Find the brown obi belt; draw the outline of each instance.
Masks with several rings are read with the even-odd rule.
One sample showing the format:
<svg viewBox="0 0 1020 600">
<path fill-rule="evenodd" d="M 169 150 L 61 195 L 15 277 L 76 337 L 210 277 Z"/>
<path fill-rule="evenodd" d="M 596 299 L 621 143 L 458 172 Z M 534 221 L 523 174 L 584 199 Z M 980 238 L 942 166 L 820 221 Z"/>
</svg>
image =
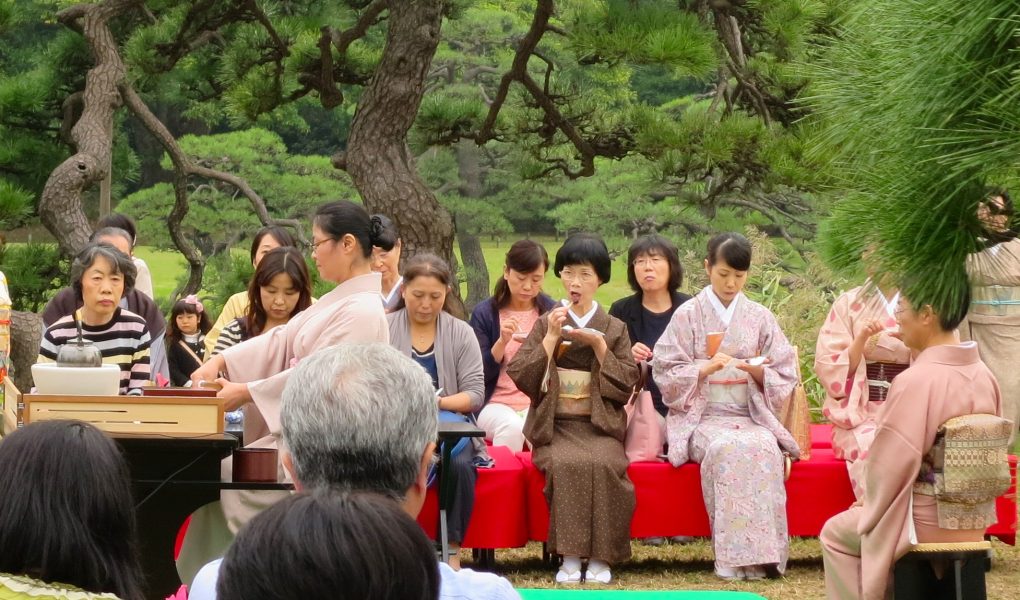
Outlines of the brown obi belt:
<svg viewBox="0 0 1020 600">
<path fill-rule="evenodd" d="M 866 368 L 869 391 L 869 401 L 883 401 L 885 400 L 892 381 L 896 376 L 908 368 L 909 364 L 882 362 L 866 362 Z"/>
<path fill-rule="evenodd" d="M 580 418 L 591 418 L 591 372 L 585 371 L 557 368 L 559 384 L 559 392 L 555 412 L 555 418 L 575 419 Z"/>
</svg>

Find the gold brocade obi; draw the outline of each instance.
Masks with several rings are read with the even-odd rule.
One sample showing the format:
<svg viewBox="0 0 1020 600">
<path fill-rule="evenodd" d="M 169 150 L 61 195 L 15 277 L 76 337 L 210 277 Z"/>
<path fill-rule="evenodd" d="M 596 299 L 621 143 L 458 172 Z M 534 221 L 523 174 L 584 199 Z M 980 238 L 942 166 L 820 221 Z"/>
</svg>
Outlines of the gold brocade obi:
<svg viewBox="0 0 1020 600">
<path fill-rule="evenodd" d="M 936 497 L 939 527 L 946 529 L 984 529 L 996 522 L 995 499 L 1010 487 L 1010 476 L 1007 458 L 1008 441 L 1012 427 L 1012 421 L 988 414 L 971 414 L 950 419 L 938 428 L 934 445 L 922 459 L 921 469 L 913 486 L 913 493 Z"/>
<path fill-rule="evenodd" d="M 555 412 L 555 417 L 591 417 L 591 385 L 592 373 L 587 371 L 557 368 L 557 373 L 559 384 L 559 392 Z"/>
<path fill-rule="evenodd" d="M 991 285 L 989 286 L 973 286 L 972 291 L 972 298 L 970 310 L 975 314 L 991 316 L 997 316 L 1020 315 L 1020 287 L 1012 286 Z"/>
</svg>

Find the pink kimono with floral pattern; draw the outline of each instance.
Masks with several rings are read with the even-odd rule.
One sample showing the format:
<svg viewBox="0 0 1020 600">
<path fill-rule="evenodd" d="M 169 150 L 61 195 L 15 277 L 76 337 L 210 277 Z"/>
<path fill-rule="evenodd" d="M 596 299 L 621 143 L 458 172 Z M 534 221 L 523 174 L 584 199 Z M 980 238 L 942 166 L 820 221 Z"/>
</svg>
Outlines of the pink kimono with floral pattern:
<svg viewBox="0 0 1020 600">
<path fill-rule="evenodd" d="M 711 303 L 709 287 L 678 309 L 654 349 L 653 374 L 669 410 L 666 423 L 670 462 L 677 467 L 689 461 L 700 463 L 703 496 L 711 524 L 717 569 L 773 564 L 785 571 L 788 549 L 783 450 L 795 457 L 799 455 L 797 444 L 775 415 L 796 384 L 795 353 L 769 310 L 738 293 L 730 325 L 726 325 Z M 706 334 L 715 331 L 726 331 L 719 351 L 739 360 L 762 356 L 770 358 L 764 369 L 764 386 L 759 386 L 746 373 L 731 366 L 699 382 L 699 369 L 709 358 L 706 352 Z M 709 400 L 709 380 L 732 382 L 745 377 L 746 392 L 731 389 L 746 398 L 746 403 L 734 404 Z"/>
<path fill-rule="evenodd" d="M 894 328 L 897 324 L 889 303 L 874 284 L 867 283 L 843 294 L 836 299 L 818 335 L 814 368 L 819 381 L 825 388 L 826 396 L 823 406 L 823 415 L 833 424 L 832 441 L 835 457 L 848 461 L 848 469 L 854 490 L 858 498 L 862 497 L 863 471 L 859 460 L 865 457 L 876 430 L 876 418 L 883 401 L 872 401 L 869 395 L 867 362 L 880 362 L 910 364 L 910 351 L 902 342 L 885 331 L 878 334 L 874 344 L 867 343 L 855 372 L 849 373 L 849 348 L 855 336 L 873 320 L 878 320 L 887 328 Z"/>
</svg>

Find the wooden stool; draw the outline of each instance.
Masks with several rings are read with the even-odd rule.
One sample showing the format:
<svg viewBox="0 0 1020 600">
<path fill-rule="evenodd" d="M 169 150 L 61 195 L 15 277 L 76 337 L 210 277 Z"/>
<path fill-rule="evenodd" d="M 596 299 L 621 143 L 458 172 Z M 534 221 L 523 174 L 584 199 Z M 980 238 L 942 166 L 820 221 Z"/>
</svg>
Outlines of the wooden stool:
<svg viewBox="0 0 1020 600">
<path fill-rule="evenodd" d="M 987 561 L 991 554 L 991 544 L 987 540 L 978 542 L 918 544 L 896 562 L 894 570 L 894 600 L 986 600 L 985 573 Z M 941 579 L 937 578 L 932 561 L 944 561 L 949 563 Z"/>
</svg>

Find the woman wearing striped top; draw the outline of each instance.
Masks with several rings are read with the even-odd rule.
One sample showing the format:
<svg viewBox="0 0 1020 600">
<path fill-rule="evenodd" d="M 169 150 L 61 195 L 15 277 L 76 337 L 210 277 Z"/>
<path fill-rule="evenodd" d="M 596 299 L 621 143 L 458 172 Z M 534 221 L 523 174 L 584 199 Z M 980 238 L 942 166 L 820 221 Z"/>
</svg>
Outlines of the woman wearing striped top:
<svg viewBox="0 0 1020 600">
<path fill-rule="evenodd" d="M 55 362 L 60 346 L 77 339 L 77 322 L 81 323 L 83 338 L 94 343 L 100 351 L 103 363 L 117 365 L 121 370 L 120 394 L 126 394 L 145 386 L 150 380 L 149 350 L 151 338 L 146 322 L 142 317 L 118 306 L 122 295 L 134 286 L 136 270 L 129 257 L 110 245 L 101 243 L 88 246 L 74 260 L 71 267 L 72 286 L 83 301 L 83 307 L 73 314 L 63 316 L 48 327 L 43 337 L 37 362 Z"/>
</svg>

